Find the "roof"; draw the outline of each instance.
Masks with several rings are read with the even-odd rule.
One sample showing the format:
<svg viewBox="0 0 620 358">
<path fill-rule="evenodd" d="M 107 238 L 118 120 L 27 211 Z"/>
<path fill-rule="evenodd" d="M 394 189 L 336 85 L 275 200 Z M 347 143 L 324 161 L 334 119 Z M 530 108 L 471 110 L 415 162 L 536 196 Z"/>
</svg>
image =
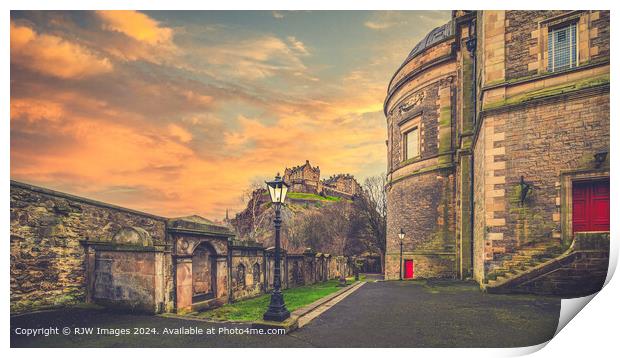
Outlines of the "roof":
<svg viewBox="0 0 620 358">
<path fill-rule="evenodd" d="M 412 50 L 404 62 L 407 62 L 421 53 L 428 48 L 450 37 L 454 34 L 454 28 L 452 20 L 447 23 L 441 26 L 435 28 L 426 35 Z"/>
<path fill-rule="evenodd" d="M 187 230 L 203 233 L 220 234 L 218 235 L 234 236 L 234 234 L 226 227 L 215 223 L 207 219 L 197 215 L 192 215 L 190 216 L 168 219 L 168 228 L 175 230 Z"/>
<path fill-rule="evenodd" d="M 312 167 L 308 159 L 303 165 L 296 166 L 291 168 L 285 168 L 285 173 L 288 171 L 292 173 L 294 173 L 298 172 L 302 170 L 306 167 L 308 167 L 312 170 L 315 171 L 319 170 L 319 167 Z"/>
</svg>

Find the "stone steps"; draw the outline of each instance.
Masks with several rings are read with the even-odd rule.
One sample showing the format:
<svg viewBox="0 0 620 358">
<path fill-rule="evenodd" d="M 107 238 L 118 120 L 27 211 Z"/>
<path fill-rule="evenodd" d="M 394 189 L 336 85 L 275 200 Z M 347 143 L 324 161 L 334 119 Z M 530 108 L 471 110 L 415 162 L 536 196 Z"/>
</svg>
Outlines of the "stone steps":
<svg viewBox="0 0 620 358">
<path fill-rule="evenodd" d="M 554 243 L 540 243 L 519 249 L 517 252 L 504 255 L 504 262 L 498 267 L 487 274 L 487 285 L 493 286 L 502 284 L 523 274 L 552 259 L 562 252 Z"/>
</svg>

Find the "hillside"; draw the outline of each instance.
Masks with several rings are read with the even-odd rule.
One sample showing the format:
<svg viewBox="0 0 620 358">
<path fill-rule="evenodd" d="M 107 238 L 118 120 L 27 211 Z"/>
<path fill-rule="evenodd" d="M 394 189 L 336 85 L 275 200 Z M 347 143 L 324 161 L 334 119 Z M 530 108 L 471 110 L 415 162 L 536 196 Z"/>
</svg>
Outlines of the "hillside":
<svg viewBox="0 0 620 358">
<path fill-rule="evenodd" d="M 355 199 L 346 199 L 333 196 L 322 196 L 317 194 L 300 192 L 290 192 L 287 196 L 286 203 L 282 211 L 283 222 L 281 235 L 283 248 L 292 253 L 301 253 L 305 248 L 310 247 L 315 250 L 336 253 L 343 253 L 349 232 L 345 222 L 349 219 L 354 209 L 353 203 Z M 266 189 L 257 189 L 253 193 L 245 209 L 236 215 L 230 222 L 240 239 L 259 242 L 268 247 L 274 245 L 274 230 L 273 221 L 275 214 Z"/>
</svg>

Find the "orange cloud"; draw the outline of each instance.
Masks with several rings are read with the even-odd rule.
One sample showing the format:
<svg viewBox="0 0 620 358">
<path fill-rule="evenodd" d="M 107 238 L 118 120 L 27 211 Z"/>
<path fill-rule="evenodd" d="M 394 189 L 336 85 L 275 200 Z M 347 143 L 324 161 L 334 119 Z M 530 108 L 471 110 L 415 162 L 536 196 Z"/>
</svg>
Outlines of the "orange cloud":
<svg viewBox="0 0 620 358">
<path fill-rule="evenodd" d="M 323 176 L 348 171 L 363 180 L 365 175 L 377 175 L 385 169 L 385 119 L 381 111 L 386 84 L 408 51 L 402 44 L 411 40 L 409 33 L 393 38 L 377 31 L 374 35 L 387 37 L 365 46 L 363 60 L 347 64 L 343 58 L 336 61 L 342 68 L 323 76 L 324 69 L 333 66 L 332 57 L 321 61 L 320 43 L 305 35 L 302 39 L 263 33 L 236 32 L 226 27 L 217 27 L 204 36 L 190 37 L 200 29 L 181 27 L 169 29 L 146 15 L 134 12 L 101 12 L 89 29 L 76 23 L 63 38 L 70 38 L 83 49 L 96 49 L 114 61 L 115 70 L 93 81 L 59 81 L 16 69 L 11 86 L 11 178 L 157 214 L 171 216 L 197 214 L 212 218 L 222 218 L 226 209 L 241 210 L 240 194 L 253 180 L 270 178 L 285 167 L 302 163 L 307 159 L 320 166 Z M 41 35 L 28 26 L 12 26 L 11 48 L 24 48 L 40 41 Z M 133 60 L 151 61 L 147 66 L 124 63 Z M 178 44 L 180 53 L 164 52 Z M 312 81 L 319 78 L 322 86 L 316 86 Z M 63 29 L 56 28 L 54 34 L 60 34 Z"/>
<path fill-rule="evenodd" d="M 10 116 L 11 120 L 23 119 L 30 122 L 45 121 L 58 122 L 64 114 L 64 110 L 60 104 L 44 99 L 11 99 L 10 108 Z"/>
<path fill-rule="evenodd" d="M 10 42 L 11 50 L 11 64 L 26 68 L 44 74 L 66 79 L 87 77 L 112 71 L 113 67 L 110 61 L 106 57 L 101 58 L 85 47 L 53 35 L 39 34 L 31 28 L 25 25 L 21 25 L 10 22 L 11 38 Z"/>
<path fill-rule="evenodd" d="M 165 44 L 171 41 L 174 31 L 170 28 L 160 26 L 159 22 L 138 11 L 97 11 L 97 13 L 104 23 L 104 29 L 120 32 L 136 40 L 147 43 L 151 45 Z"/>
<path fill-rule="evenodd" d="M 175 124 L 169 124 L 168 127 L 171 136 L 176 138 L 182 142 L 185 143 L 191 141 L 193 137 L 191 133 L 182 127 L 179 126 Z"/>
</svg>

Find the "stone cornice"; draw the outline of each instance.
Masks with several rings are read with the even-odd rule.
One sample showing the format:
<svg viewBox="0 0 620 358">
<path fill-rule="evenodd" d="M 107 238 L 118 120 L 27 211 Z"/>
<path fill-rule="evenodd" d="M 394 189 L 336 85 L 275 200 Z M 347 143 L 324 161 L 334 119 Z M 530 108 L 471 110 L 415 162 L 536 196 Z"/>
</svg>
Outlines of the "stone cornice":
<svg viewBox="0 0 620 358">
<path fill-rule="evenodd" d="M 455 52 L 453 48 L 450 53 L 450 54 L 437 58 L 429 62 L 409 73 L 402 78 L 392 87 L 391 81 L 388 87 L 389 89 L 386 98 L 385 98 L 383 107 L 384 115 L 388 116 L 387 105 L 394 95 L 404 84 L 408 82 L 413 78 L 417 76 L 421 73 L 431 68 L 450 61 L 455 59 Z M 399 73 L 400 69 L 394 74 L 394 76 Z"/>
</svg>

